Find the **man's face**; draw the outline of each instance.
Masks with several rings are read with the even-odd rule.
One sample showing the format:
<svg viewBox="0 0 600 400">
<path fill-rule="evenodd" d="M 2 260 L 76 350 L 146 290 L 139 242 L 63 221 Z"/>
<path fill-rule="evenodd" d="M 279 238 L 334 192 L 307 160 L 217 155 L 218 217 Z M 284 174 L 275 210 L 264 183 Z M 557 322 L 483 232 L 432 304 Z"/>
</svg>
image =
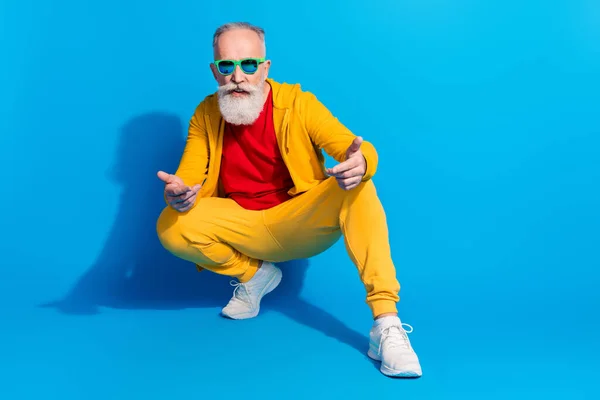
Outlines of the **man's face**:
<svg viewBox="0 0 600 400">
<path fill-rule="evenodd" d="M 257 34 L 250 30 L 240 29 L 236 29 L 224 33 L 220 37 L 214 50 L 214 54 L 215 60 L 241 60 L 247 58 L 256 58 L 265 57 L 264 47 L 262 42 Z M 253 86 L 257 86 L 264 82 L 267 76 L 270 65 L 270 61 L 266 61 L 258 66 L 258 70 L 253 74 L 245 73 L 238 65 L 232 74 L 227 76 L 220 74 L 215 65 L 211 63 L 211 68 L 214 76 L 220 87 L 229 83 L 240 84 L 248 84 Z M 238 95 L 243 97 L 243 94 Z"/>
<path fill-rule="evenodd" d="M 219 87 L 219 104 L 221 112 L 225 120 L 233 124 L 240 125 L 250 124 L 257 119 L 264 105 L 265 96 L 268 92 L 268 87 L 265 83 L 270 65 L 270 60 L 259 64 L 254 73 L 246 72 L 237 64 L 230 75 L 225 75 L 220 72 L 215 64 L 211 64 L 211 69 Z M 219 38 L 214 50 L 215 60 L 232 60 L 237 61 L 249 58 L 260 58 L 265 56 L 265 51 L 262 42 L 257 34 L 250 30 L 236 29 L 224 33 Z"/>
</svg>

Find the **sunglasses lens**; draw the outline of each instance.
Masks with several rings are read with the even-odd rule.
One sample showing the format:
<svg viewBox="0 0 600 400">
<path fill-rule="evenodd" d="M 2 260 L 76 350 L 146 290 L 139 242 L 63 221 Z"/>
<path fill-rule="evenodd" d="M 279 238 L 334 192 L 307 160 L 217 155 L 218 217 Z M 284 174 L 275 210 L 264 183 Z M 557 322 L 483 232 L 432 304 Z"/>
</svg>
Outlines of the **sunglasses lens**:
<svg viewBox="0 0 600 400">
<path fill-rule="evenodd" d="M 232 73 L 234 69 L 234 63 L 230 61 L 223 61 L 218 64 L 218 68 L 220 73 L 226 75 L 228 75 Z"/>
<path fill-rule="evenodd" d="M 256 72 L 258 67 L 258 62 L 255 60 L 244 60 L 241 62 L 241 66 L 242 70 L 246 73 L 250 73 L 251 74 Z"/>
</svg>

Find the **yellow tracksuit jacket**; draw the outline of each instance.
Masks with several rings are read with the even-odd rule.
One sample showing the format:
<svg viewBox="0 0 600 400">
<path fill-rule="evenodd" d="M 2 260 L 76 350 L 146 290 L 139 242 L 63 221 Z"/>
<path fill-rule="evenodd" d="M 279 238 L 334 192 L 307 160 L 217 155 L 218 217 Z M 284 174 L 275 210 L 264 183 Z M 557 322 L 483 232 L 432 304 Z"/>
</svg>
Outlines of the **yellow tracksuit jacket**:
<svg viewBox="0 0 600 400">
<path fill-rule="evenodd" d="M 283 159 L 288 168 L 295 186 L 288 193 L 293 196 L 309 190 L 327 178 L 325 171 L 323 150 L 338 162 L 343 162 L 348 148 L 356 136 L 335 117 L 312 93 L 302 90 L 299 84 L 279 83 L 269 78 L 268 82 L 272 88 L 274 105 L 273 116 L 278 145 Z M 222 197 L 219 181 L 219 174 L 221 159 L 224 128 L 224 122 L 220 114 L 216 92 L 205 98 L 197 107 L 190 121 L 187 142 L 176 173 L 189 187 L 205 182 L 197 197 Z M 377 153 L 373 145 L 367 141 L 362 141 L 361 150 L 367 162 L 367 168 L 363 181 L 371 179 L 376 171 L 378 160 Z"/>
</svg>

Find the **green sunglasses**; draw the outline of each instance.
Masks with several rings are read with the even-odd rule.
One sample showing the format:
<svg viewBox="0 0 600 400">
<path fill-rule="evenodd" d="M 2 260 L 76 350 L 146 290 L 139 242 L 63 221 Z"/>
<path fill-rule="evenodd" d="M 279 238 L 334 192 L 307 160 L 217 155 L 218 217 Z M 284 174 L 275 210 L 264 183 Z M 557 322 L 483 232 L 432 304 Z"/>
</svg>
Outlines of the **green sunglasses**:
<svg viewBox="0 0 600 400">
<path fill-rule="evenodd" d="M 220 74 L 226 76 L 230 75 L 234 72 L 236 67 L 239 66 L 242 71 L 247 74 L 254 74 L 258 69 L 259 65 L 265 62 L 266 58 L 246 58 L 239 60 L 218 60 L 214 62 L 217 69 Z"/>
</svg>

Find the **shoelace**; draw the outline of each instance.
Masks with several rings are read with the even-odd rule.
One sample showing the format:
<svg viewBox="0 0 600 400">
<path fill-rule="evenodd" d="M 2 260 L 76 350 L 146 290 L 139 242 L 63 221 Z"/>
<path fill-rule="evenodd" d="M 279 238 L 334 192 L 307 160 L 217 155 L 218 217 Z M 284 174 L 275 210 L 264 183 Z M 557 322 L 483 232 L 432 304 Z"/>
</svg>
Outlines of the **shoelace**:
<svg viewBox="0 0 600 400">
<path fill-rule="evenodd" d="M 235 287 L 234 292 L 234 296 L 239 299 L 241 300 L 242 296 L 238 293 L 241 287 L 243 291 L 246 295 L 246 297 L 250 298 L 250 293 L 247 286 L 243 283 L 234 281 L 235 280 L 231 280 L 230 283 L 231 286 Z"/>
<path fill-rule="evenodd" d="M 399 326 L 397 325 L 393 325 L 384 329 L 383 329 L 379 346 L 378 352 L 381 353 L 381 349 L 384 343 L 390 348 L 401 347 L 408 349 L 411 348 L 409 340 L 407 334 L 413 332 L 413 327 L 408 324 L 403 323 Z M 410 328 L 409 332 L 403 328 L 404 325 Z"/>
</svg>

